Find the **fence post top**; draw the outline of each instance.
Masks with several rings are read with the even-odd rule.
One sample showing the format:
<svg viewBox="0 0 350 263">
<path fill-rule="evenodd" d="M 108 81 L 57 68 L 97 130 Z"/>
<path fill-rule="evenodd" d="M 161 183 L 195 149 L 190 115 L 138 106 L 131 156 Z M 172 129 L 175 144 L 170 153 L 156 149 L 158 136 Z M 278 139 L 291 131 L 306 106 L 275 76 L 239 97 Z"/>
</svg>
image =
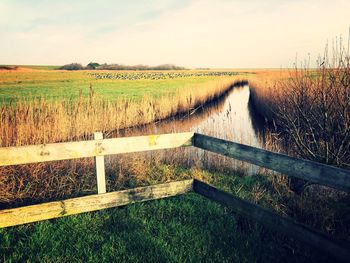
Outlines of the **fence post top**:
<svg viewBox="0 0 350 263">
<path fill-rule="evenodd" d="M 103 133 L 101 132 L 94 132 L 94 137 L 95 141 L 97 139 L 103 139 Z"/>
</svg>

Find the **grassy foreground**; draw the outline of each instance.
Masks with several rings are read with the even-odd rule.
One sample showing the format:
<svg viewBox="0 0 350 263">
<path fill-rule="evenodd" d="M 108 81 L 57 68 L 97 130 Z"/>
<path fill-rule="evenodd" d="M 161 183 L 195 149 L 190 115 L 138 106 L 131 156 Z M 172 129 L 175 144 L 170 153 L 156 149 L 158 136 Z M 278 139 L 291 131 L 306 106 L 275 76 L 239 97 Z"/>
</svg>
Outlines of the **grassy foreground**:
<svg viewBox="0 0 350 263">
<path fill-rule="evenodd" d="M 183 196 L 138 204 L 130 205 L 124 208 L 114 209 L 74 216 L 4 230 L 0 230 L 0 253 L 4 262 L 100 262 L 250 262 L 307 262 L 320 260 L 319 256 L 310 251 L 305 250 L 293 252 L 294 243 L 234 215 L 231 211 L 196 194 L 191 193 Z"/>
<path fill-rule="evenodd" d="M 72 216 L 15 227 L 0 229 L 0 260 L 7 262 L 34 262 L 39 261 L 50 262 L 204 262 L 330 262 L 328 258 L 316 251 L 267 229 L 256 223 L 239 216 L 226 207 L 217 204 L 195 193 L 190 193 L 181 196 L 129 205 L 128 206 Z M 286 213 L 284 204 L 288 204 L 288 198 L 281 192 L 279 196 L 274 189 L 274 178 L 260 175 L 248 176 L 238 172 L 234 174 L 204 171 L 196 169 L 186 169 L 165 164 L 152 168 L 152 174 L 146 177 L 148 182 L 157 183 L 167 181 L 168 174 L 179 179 L 193 177 L 210 183 L 241 198 L 259 204 L 282 214 Z M 325 204 L 318 204 L 316 197 L 306 196 L 310 202 L 315 202 L 305 216 L 307 218 Z M 294 202 L 300 204 L 304 201 L 302 197 Z"/>
</svg>

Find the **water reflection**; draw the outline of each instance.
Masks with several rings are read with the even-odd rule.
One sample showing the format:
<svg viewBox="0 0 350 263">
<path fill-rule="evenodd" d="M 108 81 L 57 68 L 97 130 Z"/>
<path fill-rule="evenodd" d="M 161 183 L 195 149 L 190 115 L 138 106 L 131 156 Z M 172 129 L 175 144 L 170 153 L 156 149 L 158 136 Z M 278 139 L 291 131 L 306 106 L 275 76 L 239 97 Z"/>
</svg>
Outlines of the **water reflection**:
<svg viewBox="0 0 350 263">
<path fill-rule="evenodd" d="M 177 117 L 140 127 L 119 131 L 112 137 L 133 136 L 151 134 L 172 133 L 177 132 L 192 131 L 252 146 L 262 148 L 262 139 L 263 125 L 258 115 L 254 114 L 249 105 L 250 90 L 248 85 L 233 87 L 224 97 L 217 101 L 191 111 L 185 116 Z M 191 147 L 185 150 L 183 149 L 167 150 L 158 152 L 159 158 L 165 161 L 169 161 L 179 163 L 183 165 L 196 166 L 203 168 L 245 168 L 250 175 L 257 171 L 258 167 L 252 165 L 248 165 L 241 162 Z M 144 153 L 145 156 L 151 153 Z M 154 152 L 150 154 L 154 157 Z"/>
</svg>

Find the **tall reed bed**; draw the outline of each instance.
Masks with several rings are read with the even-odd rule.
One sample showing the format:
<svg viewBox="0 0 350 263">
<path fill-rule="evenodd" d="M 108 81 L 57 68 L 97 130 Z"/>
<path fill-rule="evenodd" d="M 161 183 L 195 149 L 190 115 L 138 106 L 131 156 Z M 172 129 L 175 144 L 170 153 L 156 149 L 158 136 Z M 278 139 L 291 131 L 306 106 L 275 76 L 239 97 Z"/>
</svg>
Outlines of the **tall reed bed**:
<svg viewBox="0 0 350 263">
<path fill-rule="evenodd" d="M 185 113 L 197 107 L 222 95 L 235 81 L 231 78 L 220 78 L 200 85 L 193 85 L 179 89 L 176 93 L 168 93 L 157 98 L 146 94 L 141 100 L 136 100 L 125 98 L 113 100 L 95 95 L 93 89 L 91 89 L 89 98 L 80 97 L 74 100 L 60 100 L 54 101 L 43 98 L 38 98 L 31 101 L 19 100 L 14 103 L 0 106 L 0 146 L 13 146 L 75 140 L 85 138 L 89 138 L 94 131 L 101 131 L 106 132 L 133 126 L 140 125 L 163 119 L 179 114 Z"/>
<path fill-rule="evenodd" d="M 350 63 L 349 56 L 343 53 L 339 54 L 334 54 L 335 57 L 330 63 L 326 55 L 318 61 L 318 68 L 314 69 L 306 68 L 296 68 L 289 72 L 288 77 L 273 80 L 269 79 L 262 80 L 252 83 L 252 87 L 251 98 L 254 105 L 267 120 L 275 123 L 279 130 L 291 153 L 309 159 L 346 168 L 350 168 Z"/>
</svg>

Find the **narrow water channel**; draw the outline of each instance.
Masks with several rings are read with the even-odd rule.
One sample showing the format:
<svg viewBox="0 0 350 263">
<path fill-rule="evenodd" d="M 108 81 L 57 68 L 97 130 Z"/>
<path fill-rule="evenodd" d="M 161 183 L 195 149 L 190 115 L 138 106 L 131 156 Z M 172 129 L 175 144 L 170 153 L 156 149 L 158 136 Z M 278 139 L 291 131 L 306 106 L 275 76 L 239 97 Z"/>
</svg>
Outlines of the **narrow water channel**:
<svg viewBox="0 0 350 263">
<path fill-rule="evenodd" d="M 235 85 L 228 93 L 218 100 L 196 109 L 191 110 L 186 116 L 169 118 L 170 119 L 146 125 L 142 127 L 133 128 L 121 131 L 117 135 L 118 137 L 125 136 L 131 136 L 151 134 L 156 134 L 180 132 L 192 131 L 236 142 L 249 145 L 260 148 L 263 146 L 262 140 L 263 128 L 261 121 L 251 108 L 249 104 L 250 90 L 248 85 Z M 190 166 L 197 166 L 207 168 L 219 166 L 231 167 L 232 169 L 243 168 L 250 174 L 255 173 L 259 167 L 251 165 L 244 164 L 238 161 L 223 157 L 197 149 L 187 149 L 186 151 L 182 150 L 166 150 L 160 155 L 162 159 L 181 160 L 176 162 L 185 162 Z"/>
</svg>

